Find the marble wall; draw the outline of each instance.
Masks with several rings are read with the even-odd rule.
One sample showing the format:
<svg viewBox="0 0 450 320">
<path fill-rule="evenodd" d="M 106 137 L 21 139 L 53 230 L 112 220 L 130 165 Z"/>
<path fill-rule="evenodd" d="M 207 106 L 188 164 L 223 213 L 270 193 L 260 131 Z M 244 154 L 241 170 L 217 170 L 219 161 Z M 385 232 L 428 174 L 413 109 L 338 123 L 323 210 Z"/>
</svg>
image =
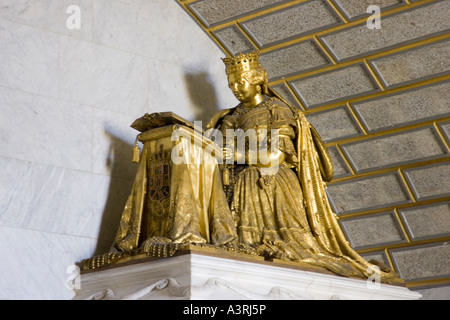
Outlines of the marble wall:
<svg viewBox="0 0 450 320">
<path fill-rule="evenodd" d="M 0 0 L 0 177 L 0 250 L 2 257 L 0 268 L 0 299 L 71 299 L 74 293 L 65 286 L 70 274 L 66 269 L 76 262 L 109 249 L 126 198 L 130 190 L 136 167 L 131 162 L 131 151 L 137 132 L 129 127 L 133 121 L 144 114 L 159 111 L 172 111 L 190 120 L 206 120 L 214 111 L 236 104 L 228 88 L 221 59 L 224 55 L 175 1 L 153 0 Z"/>
</svg>

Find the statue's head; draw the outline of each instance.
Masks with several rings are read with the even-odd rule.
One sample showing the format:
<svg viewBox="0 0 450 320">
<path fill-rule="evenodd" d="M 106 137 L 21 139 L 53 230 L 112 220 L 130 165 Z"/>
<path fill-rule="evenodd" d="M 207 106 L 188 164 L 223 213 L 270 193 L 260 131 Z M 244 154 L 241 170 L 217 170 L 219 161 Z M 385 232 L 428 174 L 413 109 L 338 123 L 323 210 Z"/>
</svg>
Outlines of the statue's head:
<svg viewBox="0 0 450 320">
<path fill-rule="evenodd" d="M 233 92 L 238 100 L 242 102 L 253 97 L 258 93 L 263 94 L 267 94 L 267 85 L 268 79 L 266 70 L 261 65 L 259 61 L 259 51 L 246 54 L 240 54 L 234 57 L 229 57 L 222 59 L 224 62 L 226 67 L 226 71 L 230 88 Z"/>
</svg>

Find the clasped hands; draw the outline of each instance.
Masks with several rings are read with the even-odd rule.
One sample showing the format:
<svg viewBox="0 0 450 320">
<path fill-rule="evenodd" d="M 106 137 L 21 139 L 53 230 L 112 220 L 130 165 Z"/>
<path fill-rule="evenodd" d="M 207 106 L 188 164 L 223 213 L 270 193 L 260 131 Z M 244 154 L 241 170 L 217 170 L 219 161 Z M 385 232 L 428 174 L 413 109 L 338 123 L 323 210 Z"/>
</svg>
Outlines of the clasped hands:
<svg viewBox="0 0 450 320">
<path fill-rule="evenodd" d="M 238 149 L 228 147 L 222 148 L 223 158 L 224 162 L 228 164 L 233 164 L 231 163 L 254 165 L 260 167 L 270 167 L 279 166 L 285 159 L 285 154 L 278 149 L 274 152 L 271 152 L 265 149 L 259 151 L 249 150 L 243 152 Z"/>
</svg>

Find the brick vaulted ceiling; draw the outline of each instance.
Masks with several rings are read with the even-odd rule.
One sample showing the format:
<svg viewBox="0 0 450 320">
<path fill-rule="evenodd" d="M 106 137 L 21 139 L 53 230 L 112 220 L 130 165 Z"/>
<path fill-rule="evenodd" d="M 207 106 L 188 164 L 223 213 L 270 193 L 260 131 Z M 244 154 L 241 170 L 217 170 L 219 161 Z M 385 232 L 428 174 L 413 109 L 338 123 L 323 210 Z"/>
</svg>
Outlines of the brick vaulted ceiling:
<svg viewBox="0 0 450 320">
<path fill-rule="evenodd" d="M 260 49 L 262 62 L 268 71 L 270 84 L 291 103 L 302 109 L 326 142 L 335 164 L 335 178 L 328 186 L 328 195 L 350 242 L 364 257 L 381 259 L 402 275 L 410 288 L 416 288 L 450 284 L 450 197 L 450 73 L 450 1 L 410 0 L 176 0 L 221 49 L 227 56 Z M 370 4 L 381 8 L 380 29 L 368 28 L 367 21 L 373 24 L 373 11 L 366 12 Z"/>
</svg>

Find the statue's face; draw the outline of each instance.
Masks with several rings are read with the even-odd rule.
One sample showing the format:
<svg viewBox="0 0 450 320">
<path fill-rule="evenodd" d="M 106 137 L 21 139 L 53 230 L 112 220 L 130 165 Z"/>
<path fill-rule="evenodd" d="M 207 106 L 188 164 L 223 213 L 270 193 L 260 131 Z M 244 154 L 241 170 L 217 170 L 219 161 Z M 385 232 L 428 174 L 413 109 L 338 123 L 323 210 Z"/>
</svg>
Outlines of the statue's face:
<svg viewBox="0 0 450 320">
<path fill-rule="evenodd" d="M 239 74 L 230 74 L 228 77 L 229 86 L 236 98 L 241 102 L 248 102 L 252 101 L 259 92 L 257 86 L 258 85 L 253 85 L 244 78 Z"/>
</svg>

